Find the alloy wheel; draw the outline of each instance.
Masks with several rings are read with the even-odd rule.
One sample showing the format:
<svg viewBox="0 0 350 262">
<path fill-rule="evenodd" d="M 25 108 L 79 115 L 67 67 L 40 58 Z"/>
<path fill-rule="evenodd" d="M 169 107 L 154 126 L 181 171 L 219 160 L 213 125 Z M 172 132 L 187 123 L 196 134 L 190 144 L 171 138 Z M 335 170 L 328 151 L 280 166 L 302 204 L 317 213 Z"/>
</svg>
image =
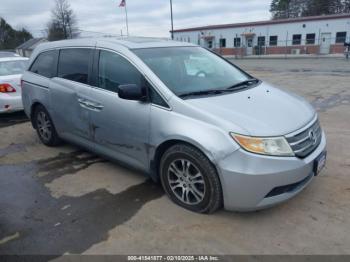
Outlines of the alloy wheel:
<svg viewBox="0 0 350 262">
<path fill-rule="evenodd" d="M 45 141 L 49 141 L 51 138 L 52 133 L 52 129 L 50 120 L 45 112 L 41 111 L 40 111 L 37 116 L 37 127 L 40 135 Z"/>
<path fill-rule="evenodd" d="M 206 187 L 203 175 L 194 163 L 186 159 L 177 159 L 172 162 L 169 166 L 167 174 L 170 188 L 174 194 L 179 200 L 188 205 L 195 205 L 201 202 L 205 198 Z"/>
</svg>

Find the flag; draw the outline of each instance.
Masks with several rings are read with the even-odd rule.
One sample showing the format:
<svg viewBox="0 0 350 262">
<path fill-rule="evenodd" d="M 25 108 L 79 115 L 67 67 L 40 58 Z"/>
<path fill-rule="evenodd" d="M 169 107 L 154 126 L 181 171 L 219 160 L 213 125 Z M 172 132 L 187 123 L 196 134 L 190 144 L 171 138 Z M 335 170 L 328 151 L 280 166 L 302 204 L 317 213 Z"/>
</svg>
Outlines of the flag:
<svg viewBox="0 0 350 262">
<path fill-rule="evenodd" d="M 126 0 L 122 0 L 119 6 L 120 7 L 125 7 L 126 5 Z"/>
</svg>

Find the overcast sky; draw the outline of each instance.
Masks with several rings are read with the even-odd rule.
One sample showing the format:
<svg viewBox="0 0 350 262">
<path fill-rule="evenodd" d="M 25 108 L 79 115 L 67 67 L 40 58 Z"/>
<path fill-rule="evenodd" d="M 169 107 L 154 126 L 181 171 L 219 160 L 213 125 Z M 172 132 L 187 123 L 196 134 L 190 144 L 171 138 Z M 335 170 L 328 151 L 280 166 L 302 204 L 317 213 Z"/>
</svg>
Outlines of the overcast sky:
<svg viewBox="0 0 350 262">
<path fill-rule="evenodd" d="M 214 24 L 244 22 L 270 19 L 269 6 L 271 0 L 173 0 L 174 24 L 174 29 Z M 100 32 L 112 34 L 120 34 L 121 30 L 126 33 L 124 9 L 118 7 L 121 0 L 70 0 L 70 3 L 78 19 L 78 25 L 80 29 L 88 31 Z M 127 0 L 127 5 L 130 35 L 166 37 L 169 37 L 170 21 L 170 15 L 169 0 Z M 25 27 L 36 36 L 42 36 L 42 31 L 45 27 L 50 17 L 50 12 L 54 4 L 53 0 L 1 0 L 0 11 L 0 16 L 4 17 L 14 28 Z"/>
</svg>

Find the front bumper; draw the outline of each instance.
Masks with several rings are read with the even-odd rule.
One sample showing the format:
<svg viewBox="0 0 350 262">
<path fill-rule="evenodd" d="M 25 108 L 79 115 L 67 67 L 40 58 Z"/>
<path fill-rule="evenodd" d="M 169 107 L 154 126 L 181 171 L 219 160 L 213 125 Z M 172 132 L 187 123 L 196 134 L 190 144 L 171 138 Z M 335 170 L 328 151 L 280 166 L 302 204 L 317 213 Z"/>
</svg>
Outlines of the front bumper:
<svg viewBox="0 0 350 262">
<path fill-rule="evenodd" d="M 245 211 L 249 211 L 261 209 L 269 207 L 285 201 L 296 195 L 306 187 L 312 180 L 314 176 L 313 170 L 314 164 L 314 160 L 326 149 L 326 140 L 325 135 L 323 132 L 321 142 L 314 152 L 305 158 L 301 159 L 296 157 L 273 157 L 254 154 L 247 152 L 242 149 L 235 151 L 232 155 L 218 162 L 218 169 L 221 181 L 223 192 L 224 206 L 226 210 Z"/>
<path fill-rule="evenodd" d="M 0 94 L 0 113 L 8 113 L 12 112 L 19 111 L 23 110 L 23 106 L 22 102 L 21 95 L 15 95 L 15 96 L 4 94 Z"/>
</svg>

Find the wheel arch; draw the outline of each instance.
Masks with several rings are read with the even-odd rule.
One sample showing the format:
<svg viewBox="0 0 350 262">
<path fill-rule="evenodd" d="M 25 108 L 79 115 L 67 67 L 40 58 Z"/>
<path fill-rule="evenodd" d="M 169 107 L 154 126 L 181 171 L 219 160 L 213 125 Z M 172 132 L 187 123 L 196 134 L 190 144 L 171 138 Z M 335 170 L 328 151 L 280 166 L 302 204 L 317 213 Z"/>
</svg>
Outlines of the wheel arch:
<svg viewBox="0 0 350 262">
<path fill-rule="evenodd" d="M 164 153 L 171 147 L 177 144 L 185 144 L 187 145 L 195 148 L 205 155 L 211 163 L 217 172 L 218 172 L 213 155 L 206 151 L 199 145 L 196 143 L 192 141 L 187 141 L 184 139 L 175 138 L 177 139 L 171 139 L 164 141 L 156 147 L 152 158 L 150 162 L 150 164 L 151 176 L 154 181 L 158 182 L 160 181 L 159 174 L 159 167 L 161 159 Z"/>
<path fill-rule="evenodd" d="M 36 127 L 34 119 L 34 115 L 35 111 L 38 106 L 41 106 L 46 107 L 43 104 L 37 101 L 33 103 L 30 108 L 30 120 L 32 125 L 35 130 L 36 128 Z"/>
</svg>

